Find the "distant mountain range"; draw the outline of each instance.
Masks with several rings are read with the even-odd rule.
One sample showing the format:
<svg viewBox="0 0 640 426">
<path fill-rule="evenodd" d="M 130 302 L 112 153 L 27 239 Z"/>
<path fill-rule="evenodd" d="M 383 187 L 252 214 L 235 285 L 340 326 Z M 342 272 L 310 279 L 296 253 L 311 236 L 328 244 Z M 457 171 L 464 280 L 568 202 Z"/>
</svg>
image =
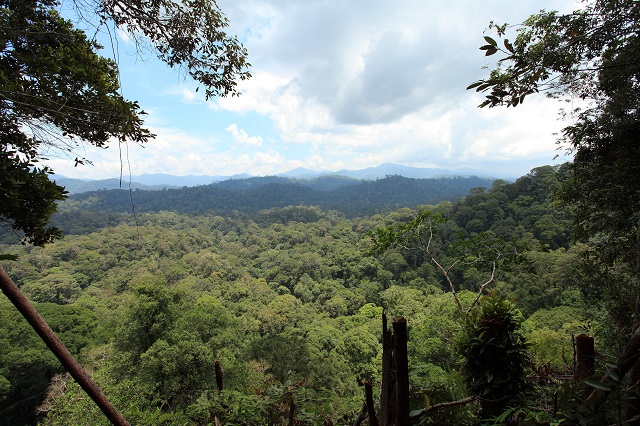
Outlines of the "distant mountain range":
<svg viewBox="0 0 640 426">
<path fill-rule="evenodd" d="M 177 176 L 166 174 L 143 174 L 129 177 L 105 179 L 101 180 L 88 180 L 74 179 L 62 176 L 55 176 L 55 180 L 71 194 L 101 190 L 118 189 L 137 189 L 152 190 L 199 186 L 226 181 L 251 180 L 252 176 L 245 174 L 241 174 L 230 176 L 197 176 L 193 175 Z M 406 166 L 390 163 L 386 163 L 379 166 L 358 170 L 341 170 L 336 172 L 326 171 L 318 171 L 302 168 L 297 168 L 275 176 L 303 180 L 311 180 L 328 176 L 347 178 L 331 182 L 333 186 L 337 182 L 348 183 L 349 180 L 373 180 L 380 179 L 390 176 L 402 176 L 407 178 L 426 179 L 444 177 L 470 177 L 514 179 L 514 177 L 498 173 L 488 173 L 480 170 L 466 169 L 450 170 L 435 168 L 421 168 Z"/>
<path fill-rule="evenodd" d="M 308 179 L 274 176 L 231 179 L 206 185 L 156 190 L 135 190 L 131 193 L 120 190 L 102 190 L 72 194 L 61 206 L 59 220 L 72 210 L 81 210 L 106 213 L 151 212 L 170 211 L 182 214 L 201 214 L 205 213 L 222 214 L 255 214 L 264 210 L 284 208 L 290 206 L 315 206 L 328 210 L 338 211 L 349 217 L 364 216 L 396 210 L 402 207 L 415 207 L 419 205 L 437 204 L 442 201 L 453 201 L 467 194 L 474 188 L 490 188 L 494 182 L 492 178 L 470 177 L 411 178 L 396 175 L 392 175 L 376 180 L 357 179 L 343 176 L 329 175 Z"/>
</svg>

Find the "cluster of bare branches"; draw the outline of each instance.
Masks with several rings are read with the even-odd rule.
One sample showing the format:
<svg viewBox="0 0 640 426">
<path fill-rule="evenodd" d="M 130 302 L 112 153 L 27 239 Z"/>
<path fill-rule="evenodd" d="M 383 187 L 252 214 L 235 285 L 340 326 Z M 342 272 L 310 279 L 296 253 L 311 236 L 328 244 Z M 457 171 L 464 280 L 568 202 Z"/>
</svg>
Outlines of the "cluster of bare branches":
<svg viewBox="0 0 640 426">
<path fill-rule="evenodd" d="M 462 252 L 449 263 L 443 261 L 444 256 L 436 252 L 434 245 L 437 227 L 447 221 L 441 216 L 424 210 L 413 220 L 404 224 L 394 225 L 384 228 L 378 228 L 368 233 L 373 241 L 372 254 L 381 254 L 391 249 L 400 249 L 408 251 L 416 251 L 426 256 L 427 260 L 439 270 L 445 279 L 453 296 L 459 311 L 467 316 L 475 306 L 487 287 L 495 281 L 498 263 L 508 257 L 518 256 L 518 250 L 515 245 L 496 238 L 487 233 L 481 233 L 460 242 Z M 454 268 L 464 266 L 470 267 L 481 264 L 489 267 L 488 278 L 479 285 L 476 296 L 470 306 L 465 309 L 461 304 L 456 287 L 451 277 L 451 273 Z"/>
</svg>

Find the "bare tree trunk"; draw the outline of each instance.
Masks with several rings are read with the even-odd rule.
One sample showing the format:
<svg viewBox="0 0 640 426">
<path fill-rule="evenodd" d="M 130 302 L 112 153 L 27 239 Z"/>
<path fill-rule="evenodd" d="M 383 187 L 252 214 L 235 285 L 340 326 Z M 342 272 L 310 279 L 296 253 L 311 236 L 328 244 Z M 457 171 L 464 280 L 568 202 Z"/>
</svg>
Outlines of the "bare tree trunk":
<svg viewBox="0 0 640 426">
<path fill-rule="evenodd" d="M 408 364 L 407 341 L 407 327 L 405 318 L 401 317 L 393 321 L 394 339 L 394 357 L 396 372 L 396 419 L 395 426 L 409 426 L 409 383 Z"/>
<path fill-rule="evenodd" d="M 289 411 L 289 416 L 288 423 L 286 423 L 290 426 L 293 426 L 295 422 L 295 412 L 296 408 L 294 398 L 293 400 L 293 396 L 290 400 Z"/>
<path fill-rule="evenodd" d="M 577 380 L 582 380 L 594 374 L 595 368 L 595 354 L 594 341 L 593 337 L 588 336 L 585 334 L 580 334 L 575 337 L 576 347 L 576 358 L 577 364 L 574 373 L 574 378 Z"/>
<path fill-rule="evenodd" d="M 382 377 L 380 401 L 380 411 L 379 418 L 380 426 L 388 426 L 393 424 L 395 413 L 395 403 L 394 399 L 395 391 L 395 380 L 393 354 L 393 337 L 392 333 L 388 328 L 386 315 L 383 312 L 382 319 L 382 341 L 383 345 L 382 362 Z"/>
<path fill-rule="evenodd" d="M 636 301 L 634 317 L 633 335 L 637 335 L 640 330 L 640 219 L 637 225 L 636 244 Z M 629 375 L 633 383 L 640 381 L 640 363 L 637 358 L 635 364 L 631 367 Z"/>
<path fill-rule="evenodd" d="M 635 306 L 633 330 L 635 332 L 640 326 L 640 219 L 637 224 L 636 241 L 635 251 L 636 253 L 636 302 Z"/>
<path fill-rule="evenodd" d="M 640 332 L 640 219 L 637 224 L 636 237 L 636 244 L 635 248 L 636 254 L 636 300 L 634 316 L 633 332 L 633 336 L 637 336 Z M 635 358 L 629 370 L 629 381 L 636 384 L 640 382 L 640 349 L 636 349 L 635 353 L 628 353 Z M 632 405 L 626 410 L 625 417 L 626 419 L 637 418 L 640 413 L 640 408 L 636 405 Z M 637 419 L 634 424 L 638 424 L 640 423 Z"/>
<path fill-rule="evenodd" d="M 365 401 L 362 406 L 360 411 L 356 419 L 353 424 L 353 426 L 360 426 L 367 416 L 367 406 Z"/>
<path fill-rule="evenodd" d="M 21 292 L 1 266 L 0 269 L 0 286 L 3 292 L 17 309 L 29 323 L 65 368 L 88 395 L 98 406 L 112 424 L 119 426 L 129 426 L 129 424 L 125 419 L 111 404 L 85 371 L 69 352 L 65 346 L 42 318 L 29 301 Z"/>
<path fill-rule="evenodd" d="M 367 380 L 364 385 L 365 393 L 365 401 L 367 406 L 367 410 L 369 419 L 369 426 L 378 426 L 378 420 L 376 415 L 375 408 L 373 400 L 372 385 L 371 381 Z"/>
<path fill-rule="evenodd" d="M 387 327 L 387 316 L 383 314 L 383 323 L 382 338 L 383 342 L 382 367 L 382 378 L 379 422 L 380 426 L 404 426 L 409 424 L 409 386 L 406 320 L 402 317 L 393 321 L 393 333 Z"/>
<path fill-rule="evenodd" d="M 220 391 L 224 390 L 223 389 L 223 372 L 220 361 L 219 360 L 215 360 L 215 374 L 217 390 Z"/>
</svg>

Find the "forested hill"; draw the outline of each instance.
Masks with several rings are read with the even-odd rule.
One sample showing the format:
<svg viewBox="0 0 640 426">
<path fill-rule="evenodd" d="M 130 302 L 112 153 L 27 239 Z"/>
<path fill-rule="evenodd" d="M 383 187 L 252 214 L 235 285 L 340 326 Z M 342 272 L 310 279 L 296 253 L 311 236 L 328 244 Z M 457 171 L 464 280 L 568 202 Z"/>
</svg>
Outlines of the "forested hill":
<svg viewBox="0 0 640 426">
<path fill-rule="evenodd" d="M 415 179 L 395 175 L 373 181 L 352 181 L 339 183 L 325 179 L 307 185 L 298 180 L 275 177 L 256 178 L 228 181 L 201 186 L 156 191 L 136 190 L 132 192 L 117 190 L 95 191 L 72 195 L 66 203 L 68 207 L 79 207 L 86 210 L 108 212 L 131 212 L 133 207 L 138 212 L 171 211 L 186 214 L 213 212 L 220 214 L 235 211 L 254 213 L 262 210 L 297 205 L 313 205 L 332 210 L 340 211 L 348 217 L 354 217 L 394 210 L 401 207 L 413 207 L 423 204 L 435 204 L 441 201 L 452 201 L 468 194 L 473 187 L 491 187 L 493 180 L 488 178 L 470 177 Z"/>
<path fill-rule="evenodd" d="M 522 254 L 501 261 L 489 289 L 498 289 L 514 302 L 525 320 L 522 329 L 531 345 L 530 355 L 535 364 L 564 371 L 571 364 L 572 336 L 582 331 L 586 323 L 609 337 L 614 324 L 631 324 L 633 299 L 623 290 L 634 286 L 619 269 L 606 285 L 580 269 L 584 246 L 570 244 L 570 217 L 551 202 L 554 191 L 566 170 L 545 165 L 509 184 L 498 179 L 489 190 L 476 189 L 456 201 L 349 219 L 337 212 L 306 206 L 275 208 L 248 215 L 145 213 L 132 220 L 130 214 L 72 211 L 65 213 L 65 238 L 42 248 L 0 243 L 0 251 L 17 256 L 17 260 L 3 262 L 3 267 L 73 353 L 93 369 L 101 387 L 132 424 L 212 424 L 211 419 L 218 415 L 222 424 L 261 425 L 290 414 L 293 405 L 302 421 L 294 424 L 354 424 L 363 402 L 363 381 L 380 381 L 382 364 L 381 315 L 384 309 L 390 318 L 403 316 L 411 328 L 408 347 L 412 405 L 419 408 L 427 398 L 433 405 L 467 397 L 459 346 L 465 325 L 453 299 L 448 280 L 454 283 L 466 310 L 491 273 L 490 263 L 460 255 L 475 252 L 477 236 L 493 245 L 498 238 Z M 109 425 L 72 380 L 64 387 L 63 368 L 4 297 L 0 302 L 0 424 L 35 424 L 35 409 L 45 398 L 49 384 L 60 389 L 41 424 L 49 426 L 85 424 Z M 399 247 L 372 257 L 370 231 L 390 225 L 404 226 L 425 210 L 448 219 L 435 225 L 432 247 L 439 263 L 451 266 L 446 278 L 424 252 Z M 477 424 L 478 404 L 470 404 L 424 417 L 423 425 Z M 399 184 L 410 185 L 420 181 L 395 177 L 352 187 L 394 189 Z M 550 380 L 531 401 L 549 404 L 557 383 Z M 215 361 L 224 368 L 224 391 L 216 391 Z M 600 311 L 605 300 L 616 314 L 615 322 Z M 618 299 L 604 298 L 610 287 Z M 176 196 L 188 191 L 165 191 Z M 570 398 L 559 395 L 559 405 Z M 253 188 L 232 193 L 252 193 Z"/>
</svg>

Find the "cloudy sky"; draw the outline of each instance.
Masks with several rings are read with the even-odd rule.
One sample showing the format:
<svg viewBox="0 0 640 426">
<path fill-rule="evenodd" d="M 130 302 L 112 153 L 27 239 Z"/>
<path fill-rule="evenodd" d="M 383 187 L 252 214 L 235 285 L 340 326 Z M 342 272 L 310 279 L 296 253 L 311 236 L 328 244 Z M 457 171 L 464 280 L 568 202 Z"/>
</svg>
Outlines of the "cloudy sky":
<svg viewBox="0 0 640 426">
<path fill-rule="evenodd" d="M 477 109 L 483 98 L 465 87 L 486 75 L 491 62 L 478 48 L 489 21 L 517 23 L 543 8 L 567 12 L 577 7 L 573 0 L 491 0 L 487 1 L 381 0 L 218 0 L 218 4 L 231 23 L 229 32 L 237 35 L 248 49 L 253 77 L 240 85 L 242 96 L 205 101 L 195 84 L 148 55 L 136 55 L 134 44 L 119 36 L 117 47 L 124 97 L 137 100 L 148 115 L 145 123 L 158 137 L 142 147 L 132 144 L 119 148 L 116 143 L 106 150 L 85 149 L 94 166 L 76 166 L 66 158 L 51 158 L 50 164 L 58 174 L 78 178 L 103 178 L 151 173 L 166 173 L 176 175 L 231 175 L 243 173 L 259 176 L 277 174 L 299 167 L 320 170 L 360 169 L 388 162 L 418 167 L 457 169 L 465 167 L 519 176 L 540 165 L 551 164 L 557 152 L 554 134 L 564 126 L 558 119 L 559 103 L 540 96 L 531 98 L 516 109 Z"/>
</svg>

